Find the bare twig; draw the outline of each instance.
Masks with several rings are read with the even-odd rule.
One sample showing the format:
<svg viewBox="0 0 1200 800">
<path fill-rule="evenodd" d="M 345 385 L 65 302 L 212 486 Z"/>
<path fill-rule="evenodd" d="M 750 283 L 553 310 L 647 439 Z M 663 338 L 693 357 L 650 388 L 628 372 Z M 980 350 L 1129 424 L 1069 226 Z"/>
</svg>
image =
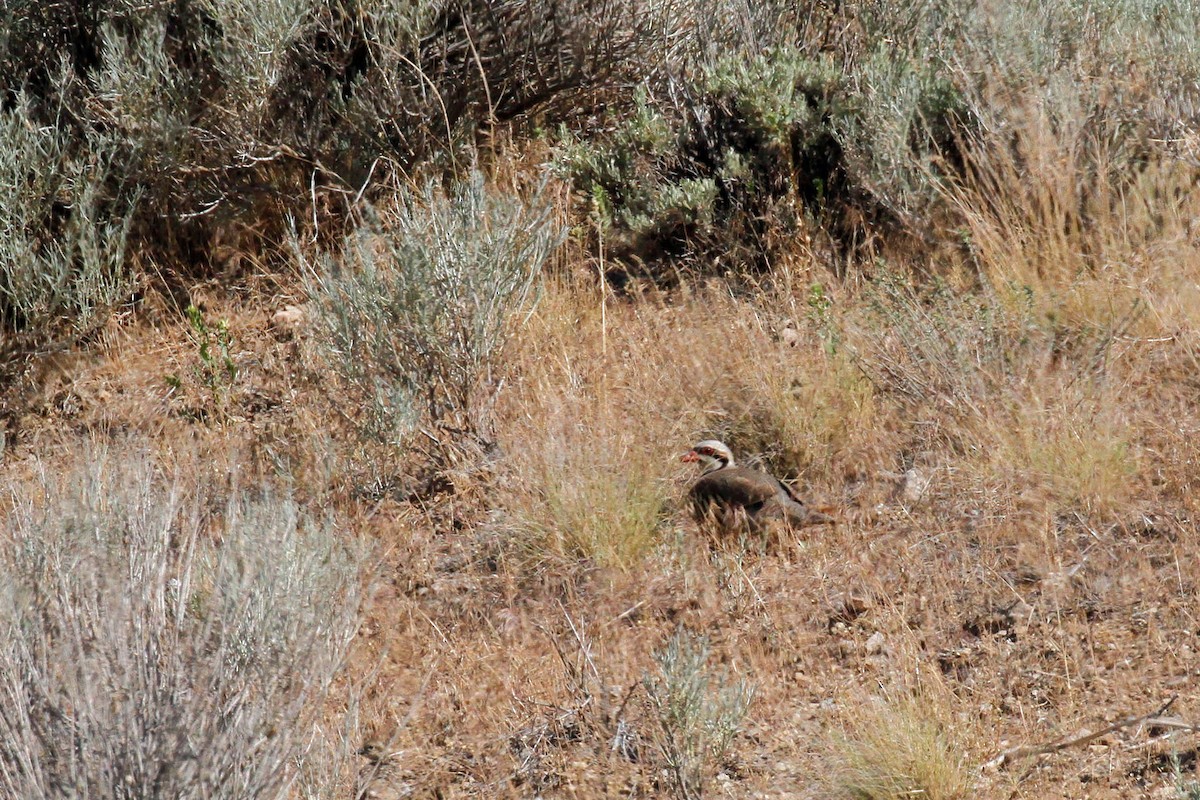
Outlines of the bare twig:
<svg viewBox="0 0 1200 800">
<path fill-rule="evenodd" d="M 599 683 L 603 683 L 597 668 L 592 658 L 589 645 L 577 626 L 570 616 L 565 607 L 560 601 L 559 606 L 575 637 L 582 653 L 586 660 L 594 676 Z"/>
<path fill-rule="evenodd" d="M 1159 727 L 1196 733 L 1200 733 L 1200 724 L 1190 723 L 1178 718 L 1165 718 L 1156 716 L 1144 720 L 1146 727 Z"/>
<path fill-rule="evenodd" d="M 1161 707 L 1147 714 L 1124 718 L 1098 731 L 1038 746 L 1024 746 L 1006 750 L 984 764 L 987 768 L 998 768 L 1017 759 L 1054 753 L 1075 746 L 1086 744 L 1117 730 L 1145 723 L 1165 725 L 1167 721 L 1161 717 L 1178 698 L 1176 694 Z M 1172 720 L 1172 724 L 1182 724 L 1195 731 L 1196 726 L 1189 726 L 1185 723 L 1176 723 Z"/>
</svg>

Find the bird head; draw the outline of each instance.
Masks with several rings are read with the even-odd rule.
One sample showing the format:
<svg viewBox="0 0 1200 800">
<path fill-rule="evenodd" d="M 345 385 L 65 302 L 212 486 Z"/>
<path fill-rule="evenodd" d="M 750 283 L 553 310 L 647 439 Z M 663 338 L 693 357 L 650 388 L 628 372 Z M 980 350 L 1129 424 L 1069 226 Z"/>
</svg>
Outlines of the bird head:
<svg viewBox="0 0 1200 800">
<path fill-rule="evenodd" d="M 705 473 L 735 465 L 731 450 L 722 442 L 715 440 L 705 440 L 698 443 L 686 454 L 681 459 L 685 462 L 697 462 L 701 464 Z"/>
<path fill-rule="evenodd" d="M 377 738 L 369 738 L 364 743 L 361 748 L 356 751 L 358 755 L 364 756 L 368 761 L 374 764 L 379 764 L 388 761 L 398 754 L 398 752 L 391 752 L 387 743 Z"/>
</svg>

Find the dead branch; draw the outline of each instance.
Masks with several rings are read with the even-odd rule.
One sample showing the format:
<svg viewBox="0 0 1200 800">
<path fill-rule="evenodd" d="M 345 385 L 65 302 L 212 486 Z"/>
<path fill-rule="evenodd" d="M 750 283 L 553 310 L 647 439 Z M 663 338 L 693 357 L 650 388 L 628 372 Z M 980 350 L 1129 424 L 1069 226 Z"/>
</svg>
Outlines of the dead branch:
<svg viewBox="0 0 1200 800">
<path fill-rule="evenodd" d="M 1124 718 L 1098 731 L 1086 733 L 1070 738 L 1038 746 L 1023 746 L 1006 750 L 984 764 L 984 768 L 998 768 L 1018 759 L 1049 754 L 1072 747 L 1086 744 L 1115 731 L 1125 728 L 1147 723 L 1170 727 L 1181 726 L 1191 730 L 1197 730 L 1197 726 L 1162 717 L 1177 699 L 1177 694 L 1159 708 L 1146 714 Z"/>
</svg>

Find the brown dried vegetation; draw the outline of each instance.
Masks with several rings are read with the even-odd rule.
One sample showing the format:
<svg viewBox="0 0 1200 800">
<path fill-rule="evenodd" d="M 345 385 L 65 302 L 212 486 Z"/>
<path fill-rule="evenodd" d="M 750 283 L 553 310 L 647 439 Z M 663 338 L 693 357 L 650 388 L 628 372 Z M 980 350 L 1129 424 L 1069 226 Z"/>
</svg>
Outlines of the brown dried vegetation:
<svg viewBox="0 0 1200 800">
<path fill-rule="evenodd" d="M 783 193 L 809 209 L 793 229 L 774 219 L 766 269 L 697 269 L 694 262 L 623 263 L 615 286 L 600 210 L 559 177 L 538 186 L 547 146 L 521 132 L 491 138 L 480 169 L 490 190 L 570 229 L 537 281 L 461 394 L 486 399 L 487 425 L 451 426 L 452 413 L 416 414 L 399 435 L 371 435 L 363 382 L 350 380 L 322 335 L 311 258 L 323 244 L 301 235 L 289 251 L 304 263 L 184 280 L 190 316 L 170 292 L 150 292 L 68 349 L 24 352 L 5 376 L 5 436 L 0 442 L 0 574 L 21 562 L 7 541 L 24 515 L 74 502 L 47 475 L 90 475 L 93 498 L 119 519 L 128 496 L 103 463 L 135 452 L 155 488 L 190 510 L 162 529 L 218 549 L 233 537 L 236 503 L 286 497 L 308 518 L 369 551 L 342 592 L 359 605 L 349 648 L 321 651 L 329 673 L 314 677 L 293 653 L 277 691 L 304 697 L 303 712 L 251 729 L 244 747 L 275 759 L 252 796 L 464 798 L 529 797 L 994 798 L 1194 796 L 1200 694 L 1197 355 L 1200 350 L 1200 206 L 1194 117 L 1147 102 L 1146 61 L 1135 61 L 1121 95 L 1089 97 L 1098 108 L 1076 109 L 1053 81 L 1001 103 L 964 63 L 957 88 L 974 113 L 946 150 L 910 167 L 909 195 L 867 177 L 874 167 L 848 147 L 835 204 L 862 200 L 863 216 L 829 219 L 797 186 Z M 754 542 L 710 542 L 698 534 L 681 502 L 693 473 L 677 457 L 704 436 L 719 437 L 840 517 L 771 549 Z M 517 118 L 541 101 L 499 91 L 528 67 L 470 39 L 439 45 L 438 81 L 466 63 L 461 115 L 483 101 L 493 115 Z M 554 119 L 611 85 L 594 52 L 551 68 L 528 51 Z M 48 781 L 74 745 L 33 734 L 0 748 L 0 789 L 20 797 L 23 754 L 38 753 Z M 859 4 L 837 27 L 803 32 L 870 61 L 860 42 L 879 23 Z M 1062 741 L 1165 706 L 1168 719 L 1119 728 L 1083 745 L 998 761 L 1015 747 Z M 479 8 L 507 10 L 486 24 L 516 27 L 534 5 L 473 3 L 438 17 L 442 29 L 474 31 Z M 0 692 L 26 697 L 12 646 L 0 656 Z M 605 29 L 625 58 L 650 32 Z M 1127 114 L 1116 133 L 1097 122 L 1110 103 Z M 1080 58 L 1111 59 L 1103 36 Z M 386 233 L 386 223 L 361 211 L 364 229 Z M 0 593 L 6 625 L 18 596 Z M 991 9 L 1000 43 L 1006 10 Z"/>
</svg>

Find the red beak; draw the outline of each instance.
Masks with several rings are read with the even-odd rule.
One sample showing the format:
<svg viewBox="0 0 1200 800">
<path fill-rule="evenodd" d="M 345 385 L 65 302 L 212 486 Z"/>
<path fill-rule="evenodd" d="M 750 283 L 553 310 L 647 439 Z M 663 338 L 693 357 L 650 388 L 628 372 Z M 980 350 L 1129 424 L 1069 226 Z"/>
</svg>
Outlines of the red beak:
<svg viewBox="0 0 1200 800">
<path fill-rule="evenodd" d="M 700 460 L 698 455 L 695 450 L 691 450 L 680 458 L 682 462 L 696 462 Z"/>
</svg>

